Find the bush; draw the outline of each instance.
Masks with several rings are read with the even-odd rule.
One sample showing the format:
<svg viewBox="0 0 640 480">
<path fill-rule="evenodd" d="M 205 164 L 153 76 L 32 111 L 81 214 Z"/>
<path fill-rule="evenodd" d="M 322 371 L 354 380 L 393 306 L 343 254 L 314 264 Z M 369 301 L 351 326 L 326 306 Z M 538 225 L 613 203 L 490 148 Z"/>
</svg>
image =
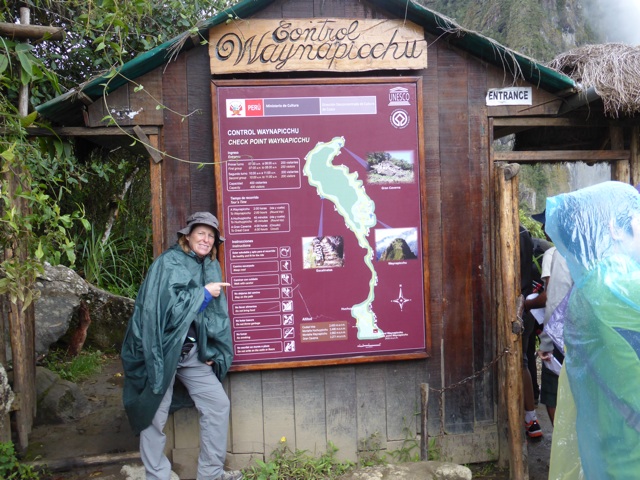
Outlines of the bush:
<svg viewBox="0 0 640 480">
<path fill-rule="evenodd" d="M 9 442 L 7 443 L 0 443 L 0 479 L 7 480 L 25 480 L 29 479 L 36 480 L 41 478 L 33 467 L 21 463 L 17 457 L 16 454 L 13 443 Z"/>
</svg>

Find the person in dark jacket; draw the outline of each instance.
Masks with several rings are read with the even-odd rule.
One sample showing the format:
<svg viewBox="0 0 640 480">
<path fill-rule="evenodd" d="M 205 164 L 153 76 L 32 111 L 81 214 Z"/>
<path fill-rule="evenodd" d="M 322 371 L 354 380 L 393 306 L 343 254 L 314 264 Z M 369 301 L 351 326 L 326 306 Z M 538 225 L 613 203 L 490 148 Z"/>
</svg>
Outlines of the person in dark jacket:
<svg viewBox="0 0 640 480">
<path fill-rule="evenodd" d="M 221 383 L 231 364 L 233 356 L 230 323 L 223 288 L 230 284 L 222 282 L 220 265 L 216 257 L 217 246 L 225 239 L 220 235 L 218 218 L 208 212 L 196 212 L 188 218 L 186 227 L 178 231 L 178 242 L 163 253 L 153 262 L 138 292 L 133 313 L 128 325 L 121 353 L 124 372 L 123 402 L 133 430 L 140 435 L 140 452 L 148 480 L 170 480 L 172 466 L 164 453 L 166 438 L 163 430 L 170 413 L 182 407 L 195 405 L 200 414 L 200 451 L 197 475 L 197 480 L 239 480 L 243 475 L 239 472 L 225 472 L 223 468 L 226 452 L 230 403 Z"/>
</svg>

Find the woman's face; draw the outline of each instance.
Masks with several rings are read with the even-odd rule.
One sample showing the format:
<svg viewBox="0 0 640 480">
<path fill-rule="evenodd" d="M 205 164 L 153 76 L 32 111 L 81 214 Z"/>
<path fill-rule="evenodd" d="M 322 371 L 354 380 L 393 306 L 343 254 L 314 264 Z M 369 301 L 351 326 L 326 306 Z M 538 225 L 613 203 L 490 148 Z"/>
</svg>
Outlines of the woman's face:
<svg viewBox="0 0 640 480">
<path fill-rule="evenodd" d="M 631 235 L 628 230 L 617 233 L 612 237 L 619 242 L 619 251 L 630 256 L 638 262 L 640 262 L 640 213 L 636 213 L 631 217 L 630 224 Z"/>
<path fill-rule="evenodd" d="M 629 244 L 631 250 L 630 254 L 636 261 L 640 262 L 640 212 L 633 215 L 631 221 L 632 237 L 630 240 L 630 246 Z"/>
<path fill-rule="evenodd" d="M 198 255 L 202 257 L 209 255 L 214 245 L 216 237 L 214 229 L 207 225 L 196 225 L 186 237 L 190 248 Z"/>
</svg>

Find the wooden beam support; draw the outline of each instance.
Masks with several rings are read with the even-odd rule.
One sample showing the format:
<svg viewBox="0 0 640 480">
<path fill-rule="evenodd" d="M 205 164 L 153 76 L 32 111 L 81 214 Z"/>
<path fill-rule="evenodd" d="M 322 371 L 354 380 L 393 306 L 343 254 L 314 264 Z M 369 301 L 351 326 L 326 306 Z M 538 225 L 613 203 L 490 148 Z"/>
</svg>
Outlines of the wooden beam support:
<svg viewBox="0 0 640 480">
<path fill-rule="evenodd" d="M 164 232 L 165 218 L 165 206 L 163 188 L 163 162 L 158 163 L 150 159 L 150 174 L 151 196 L 152 225 L 153 239 L 153 252 L 154 258 L 161 254 L 165 248 L 164 242 L 165 236 Z M 152 146 L 156 148 L 160 147 L 161 138 L 157 135 L 152 135 L 149 140 Z"/>
<path fill-rule="evenodd" d="M 631 130 L 630 149 L 631 153 L 630 158 L 630 162 L 631 182 L 634 186 L 640 184 L 640 127 L 634 126 Z"/>
<path fill-rule="evenodd" d="M 32 25 L 24 25 L 4 22 L 0 22 L 0 36 L 7 37 L 11 39 L 34 40 L 47 40 L 62 41 L 65 37 L 64 29 L 60 27 L 56 27 Z"/>
<path fill-rule="evenodd" d="M 575 127 L 582 128 L 587 127 L 591 128 L 596 127 L 605 127 L 609 125 L 609 122 L 599 121 L 593 120 L 589 121 L 581 119 L 558 117 L 496 117 L 494 120 L 494 127 L 525 127 L 529 128 L 536 127 Z"/>
<path fill-rule="evenodd" d="M 631 175 L 630 170 L 630 153 L 626 158 L 620 159 L 612 165 L 611 177 L 612 179 L 626 183 L 630 182 Z M 611 150 L 619 150 L 624 148 L 624 132 L 622 126 L 611 126 L 610 128 Z"/>
<path fill-rule="evenodd" d="M 26 133 L 30 136 L 47 136 L 70 137 L 88 137 L 111 136 L 136 136 L 136 132 L 134 131 L 134 127 L 98 127 L 94 128 L 80 127 L 56 127 L 48 129 L 44 128 L 28 127 Z M 147 135 L 157 135 L 159 132 L 159 127 L 155 126 L 147 126 L 143 127 L 138 127 L 143 134 Z"/>
<path fill-rule="evenodd" d="M 133 130 L 135 134 L 144 146 L 147 151 L 155 163 L 161 162 L 164 156 L 152 145 L 150 140 L 143 130 L 140 126 L 134 126 Z"/>
<path fill-rule="evenodd" d="M 518 165 L 496 164 L 493 177 L 494 187 L 494 234 L 495 255 L 493 265 L 494 290 L 493 295 L 497 325 L 497 339 L 498 355 L 505 354 L 498 364 L 498 399 L 499 431 L 506 432 L 506 436 L 501 436 L 500 455 L 499 463 L 503 464 L 508 460 L 511 480 L 523 480 L 528 478 L 527 445 L 524 435 L 523 423 L 524 411 L 522 373 L 522 364 L 523 358 L 521 332 L 514 328 L 514 324 L 520 325 L 518 314 L 518 300 L 520 296 L 519 258 L 518 175 Z"/>
<path fill-rule="evenodd" d="M 31 462 L 25 462 L 25 464 L 30 466 L 37 470 L 44 470 L 50 472 L 60 472 L 71 471 L 75 469 L 105 465 L 138 462 L 140 461 L 140 454 L 138 450 L 133 452 L 111 453 L 81 457 L 70 457 L 48 461 L 44 460 L 40 460 Z"/>
<path fill-rule="evenodd" d="M 630 157 L 630 150 L 550 150 L 546 151 L 494 151 L 494 162 L 509 162 L 524 163 L 547 162 L 569 162 L 582 161 L 586 163 L 608 162 L 615 161 L 628 161 Z"/>
</svg>

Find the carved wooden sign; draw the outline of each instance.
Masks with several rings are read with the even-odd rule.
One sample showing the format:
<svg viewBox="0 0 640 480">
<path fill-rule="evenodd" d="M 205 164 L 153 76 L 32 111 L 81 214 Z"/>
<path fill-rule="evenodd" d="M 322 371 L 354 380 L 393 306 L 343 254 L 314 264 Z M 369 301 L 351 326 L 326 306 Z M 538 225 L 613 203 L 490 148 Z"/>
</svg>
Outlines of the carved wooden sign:
<svg viewBox="0 0 640 480">
<path fill-rule="evenodd" d="M 209 35 L 211 70 L 212 74 L 300 71 L 329 71 L 345 72 L 392 69 L 397 70 L 416 70 L 427 68 L 427 46 L 422 27 L 407 21 L 359 19 L 296 19 L 276 20 L 254 19 L 253 20 L 232 22 L 212 28 Z"/>
</svg>

